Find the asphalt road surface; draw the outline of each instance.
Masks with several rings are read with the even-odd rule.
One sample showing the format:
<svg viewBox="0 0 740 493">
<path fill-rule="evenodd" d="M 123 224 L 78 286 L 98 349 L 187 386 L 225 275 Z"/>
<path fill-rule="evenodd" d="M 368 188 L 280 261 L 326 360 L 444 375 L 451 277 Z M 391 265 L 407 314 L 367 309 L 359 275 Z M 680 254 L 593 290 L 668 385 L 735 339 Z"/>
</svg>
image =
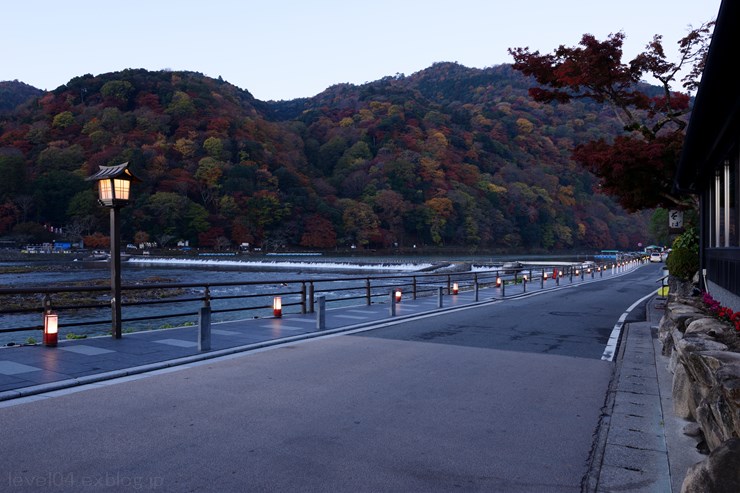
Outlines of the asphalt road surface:
<svg viewBox="0 0 740 493">
<path fill-rule="evenodd" d="M 600 359 L 614 324 L 627 307 L 657 288 L 658 266 L 645 266 L 623 277 L 520 299 L 490 304 L 359 333 L 310 340 L 114 382 L 60 392 L 55 396 L 0 408 L 1 435 L 0 491 L 46 491 L 385 492 L 479 491 L 484 492 L 580 492 L 614 364 Z"/>
</svg>

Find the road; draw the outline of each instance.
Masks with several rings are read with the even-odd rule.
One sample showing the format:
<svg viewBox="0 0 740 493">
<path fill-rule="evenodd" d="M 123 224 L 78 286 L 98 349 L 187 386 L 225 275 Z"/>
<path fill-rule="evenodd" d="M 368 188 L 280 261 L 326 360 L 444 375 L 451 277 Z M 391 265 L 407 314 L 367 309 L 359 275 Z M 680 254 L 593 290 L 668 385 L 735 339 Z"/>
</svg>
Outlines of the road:
<svg viewBox="0 0 740 493">
<path fill-rule="evenodd" d="M 624 277 L 420 319 L 369 331 L 305 341 L 191 366 L 62 392 L 56 397 L 0 408 L 3 437 L 1 443 L 0 488 L 4 491 L 239 491 L 362 492 L 388 491 L 579 492 L 614 365 L 600 358 L 615 322 L 629 305 L 656 289 L 659 266 L 645 266 Z"/>
</svg>

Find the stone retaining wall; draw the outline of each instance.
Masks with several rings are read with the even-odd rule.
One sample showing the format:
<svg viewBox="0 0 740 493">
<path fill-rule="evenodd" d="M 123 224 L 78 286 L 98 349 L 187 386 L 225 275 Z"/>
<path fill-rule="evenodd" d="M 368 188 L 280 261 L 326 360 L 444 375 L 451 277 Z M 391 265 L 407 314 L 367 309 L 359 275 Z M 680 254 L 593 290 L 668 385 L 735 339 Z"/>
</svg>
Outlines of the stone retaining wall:
<svg viewBox="0 0 740 493">
<path fill-rule="evenodd" d="M 733 336 L 734 328 L 702 311 L 702 304 L 699 298 L 670 295 L 659 328 L 659 337 L 663 347 L 663 354 L 670 357 L 669 369 L 673 374 L 673 395 L 674 411 L 677 416 L 697 423 L 710 454 L 706 460 L 692 467 L 686 477 L 682 492 L 707 491 L 740 491 L 740 414 L 740 352 L 722 342 Z M 722 489 L 707 488 L 712 484 L 723 484 Z"/>
</svg>

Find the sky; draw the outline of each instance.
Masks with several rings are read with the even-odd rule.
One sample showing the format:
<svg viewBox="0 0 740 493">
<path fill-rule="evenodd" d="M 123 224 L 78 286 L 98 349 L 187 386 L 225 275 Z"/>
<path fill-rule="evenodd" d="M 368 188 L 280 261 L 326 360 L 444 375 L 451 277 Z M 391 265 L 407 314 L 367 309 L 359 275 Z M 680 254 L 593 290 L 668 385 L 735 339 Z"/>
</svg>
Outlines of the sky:
<svg viewBox="0 0 740 493">
<path fill-rule="evenodd" d="M 625 34 L 623 62 L 632 59 L 657 34 L 661 34 L 669 61 L 677 61 L 676 42 L 694 27 L 715 19 L 722 0 L 479 0 L 207 0 L 128 0 L 120 3 L 97 0 L 11 0 L 0 3 L 0 80 L 18 80 L 49 91 L 78 76 L 111 72 L 131 68 L 186 70 L 225 80 L 249 92 L 259 100 L 287 100 L 315 95 L 338 83 L 360 84 L 399 74 L 411 75 L 438 62 L 457 62 L 468 67 L 482 68 L 513 62 L 507 48 L 527 47 L 549 54 L 560 45 L 575 46 L 586 32 L 604 41 L 609 34 L 621 31 Z"/>
</svg>

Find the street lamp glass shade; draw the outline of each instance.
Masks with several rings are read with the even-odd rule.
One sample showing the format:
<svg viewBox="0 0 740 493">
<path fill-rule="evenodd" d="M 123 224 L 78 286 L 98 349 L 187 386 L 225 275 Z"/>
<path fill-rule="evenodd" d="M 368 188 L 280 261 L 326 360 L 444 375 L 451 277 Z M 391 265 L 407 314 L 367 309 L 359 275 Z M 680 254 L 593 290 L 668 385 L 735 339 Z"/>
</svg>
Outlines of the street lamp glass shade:
<svg viewBox="0 0 740 493">
<path fill-rule="evenodd" d="M 126 202 L 129 200 L 130 187 L 130 181 L 126 179 L 105 179 L 99 181 L 99 200 L 106 205 L 112 205 L 117 203 Z"/>
<path fill-rule="evenodd" d="M 121 179 L 114 179 L 113 182 L 114 193 L 114 197 L 116 200 L 127 201 L 129 200 L 130 182 L 129 180 Z"/>
</svg>

